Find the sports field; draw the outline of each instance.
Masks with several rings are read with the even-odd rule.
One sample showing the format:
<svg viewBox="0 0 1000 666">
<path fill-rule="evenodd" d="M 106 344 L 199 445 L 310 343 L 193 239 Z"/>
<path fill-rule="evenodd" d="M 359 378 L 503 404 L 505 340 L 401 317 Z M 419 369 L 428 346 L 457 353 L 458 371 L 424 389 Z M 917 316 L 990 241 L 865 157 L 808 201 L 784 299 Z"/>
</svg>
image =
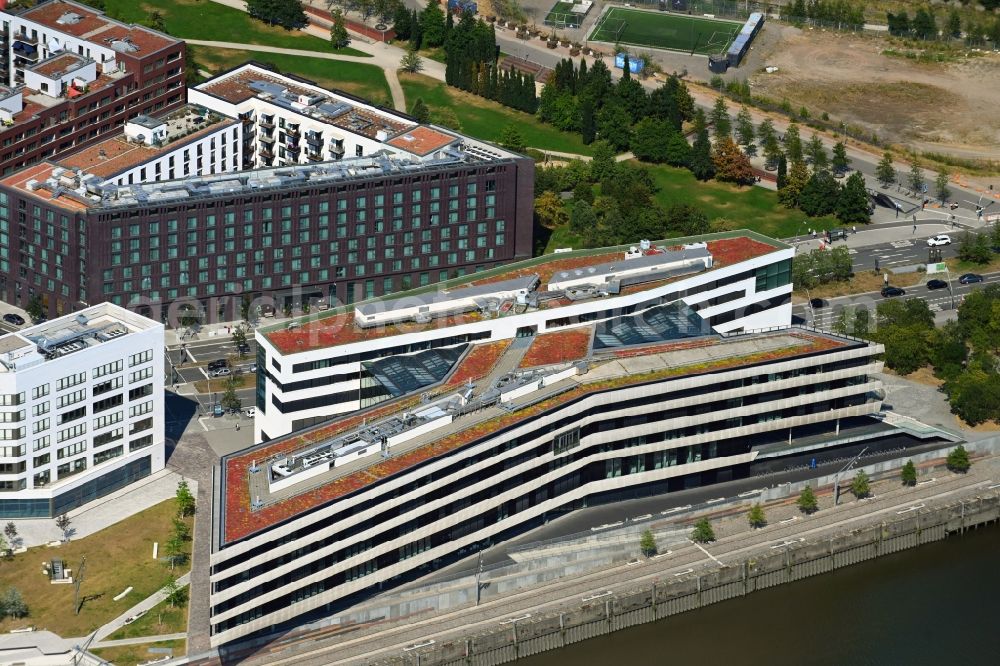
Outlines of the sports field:
<svg viewBox="0 0 1000 666">
<path fill-rule="evenodd" d="M 544 22 L 545 25 L 560 28 L 578 28 L 584 18 L 585 14 L 576 14 L 572 12 L 574 2 L 567 2 L 560 0 L 553 7 L 547 15 Z"/>
<path fill-rule="evenodd" d="M 724 52 L 742 26 L 741 23 L 710 18 L 618 7 L 610 7 L 598 21 L 588 39 L 596 41 L 671 50 L 706 55 Z"/>
</svg>

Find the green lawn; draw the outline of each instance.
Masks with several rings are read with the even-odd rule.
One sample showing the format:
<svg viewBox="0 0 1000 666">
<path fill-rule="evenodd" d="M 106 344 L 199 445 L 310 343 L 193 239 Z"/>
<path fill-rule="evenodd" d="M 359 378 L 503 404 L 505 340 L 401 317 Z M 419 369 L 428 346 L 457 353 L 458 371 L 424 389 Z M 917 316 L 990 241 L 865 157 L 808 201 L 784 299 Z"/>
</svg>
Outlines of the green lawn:
<svg viewBox="0 0 1000 666">
<path fill-rule="evenodd" d="M 116 666 L 133 666 L 137 664 L 150 662 L 165 657 L 163 653 L 150 653 L 148 648 L 168 648 L 173 651 L 171 656 L 176 657 L 186 654 L 186 640 L 175 640 L 137 645 L 131 645 L 107 648 L 92 649 L 91 652 L 99 657 Z"/>
<path fill-rule="evenodd" d="M 321 87 L 341 90 L 383 105 L 391 106 L 391 94 L 383 72 L 378 66 L 351 62 L 256 52 L 250 53 L 243 51 L 202 47 L 192 47 L 197 62 L 205 69 L 217 73 L 234 67 L 251 59 L 272 65 L 282 72 L 291 73 L 313 81 Z"/>
<path fill-rule="evenodd" d="M 400 79 L 406 98 L 408 109 L 419 96 L 433 112 L 446 109 L 453 112 L 460 124 L 461 131 L 474 137 L 495 142 L 505 126 L 512 124 L 518 128 L 527 146 L 540 149 L 587 155 L 593 153 L 589 146 L 584 145 L 580 135 L 561 131 L 543 123 L 531 115 L 505 107 L 497 103 L 447 86 L 443 83 L 420 74 L 414 75 L 400 72 Z"/>
<path fill-rule="evenodd" d="M 659 189 L 654 198 L 665 208 L 678 203 L 687 203 L 697 207 L 707 215 L 710 221 L 720 218 L 731 220 L 740 228 L 746 228 L 779 239 L 802 233 L 808 228 L 819 230 L 831 229 L 840 226 L 833 216 L 810 218 L 800 211 L 786 208 L 778 202 L 776 192 L 762 187 L 752 186 L 739 187 L 715 181 L 699 182 L 688 170 L 661 165 L 648 165 Z"/>
<path fill-rule="evenodd" d="M 146 20 L 150 11 L 158 11 L 163 15 L 167 33 L 180 38 L 234 42 L 363 56 L 369 55 L 354 49 L 333 49 L 328 41 L 299 31 L 289 31 L 279 27 L 274 27 L 252 18 L 245 12 L 207 0 L 105 0 L 106 11 L 109 16 L 131 23 L 140 23 Z"/>
<path fill-rule="evenodd" d="M 555 4 L 547 15 L 545 21 L 546 24 L 554 27 L 579 27 L 584 17 L 584 14 L 572 14 L 573 2 L 565 2 L 561 0 Z"/>
<path fill-rule="evenodd" d="M 740 188 L 716 181 L 700 182 L 687 170 L 661 165 L 644 164 L 650 171 L 659 189 L 653 198 L 665 208 L 682 203 L 693 205 L 706 214 L 710 222 L 723 218 L 730 221 L 735 228 L 746 228 L 778 239 L 806 233 L 807 229 L 825 230 L 841 226 L 833 216 L 810 218 L 800 211 L 786 208 L 779 203 L 775 192 L 761 187 L 749 186 Z M 563 225 L 551 230 L 536 230 L 545 246 L 544 253 L 550 253 L 559 248 L 583 248 L 581 240 L 569 230 L 568 225 Z"/>
<path fill-rule="evenodd" d="M 736 22 L 618 7 L 613 7 L 598 21 L 588 40 L 698 53 L 705 55 L 724 52 L 742 25 Z"/>
<path fill-rule="evenodd" d="M 187 625 L 187 605 L 175 605 L 172 609 L 167 602 L 163 601 L 137 620 L 130 624 L 119 629 L 106 638 L 106 640 L 115 640 L 149 636 L 158 636 L 185 632 Z"/>
<path fill-rule="evenodd" d="M 36 547 L 0 563 L 0 592 L 12 586 L 20 591 L 29 609 L 28 617 L 19 619 L 7 618 L 0 620 L 0 632 L 30 626 L 44 628 L 63 636 L 84 636 L 119 615 L 158 590 L 171 578 L 179 577 L 189 569 L 189 561 L 171 571 L 165 564 L 152 558 L 153 542 L 160 543 L 160 557 L 172 531 L 172 520 L 176 513 L 176 501 L 168 500 L 88 536 L 70 541 L 56 548 Z M 86 562 L 84 578 L 80 588 L 80 598 L 83 602 L 79 614 L 74 613 L 74 584 L 51 584 L 41 565 L 55 558 L 62 559 L 75 577 L 85 556 Z M 125 596 L 116 602 L 114 597 L 130 587 L 134 588 Z M 185 545 L 189 553 L 192 544 Z M 190 528 L 193 521 L 186 519 Z"/>
</svg>

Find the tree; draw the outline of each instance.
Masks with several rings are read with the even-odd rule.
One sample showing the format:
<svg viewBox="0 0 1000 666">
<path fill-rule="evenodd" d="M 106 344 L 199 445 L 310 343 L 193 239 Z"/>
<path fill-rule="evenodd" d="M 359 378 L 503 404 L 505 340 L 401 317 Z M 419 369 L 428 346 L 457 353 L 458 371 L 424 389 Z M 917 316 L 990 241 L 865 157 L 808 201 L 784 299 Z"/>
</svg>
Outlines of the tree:
<svg viewBox="0 0 1000 666">
<path fill-rule="evenodd" d="M 709 119 L 713 127 L 714 135 L 717 141 L 721 137 L 728 137 L 731 133 L 731 120 L 724 97 L 720 95 L 716 100 L 712 110 L 709 115 Z"/>
<path fill-rule="evenodd" d="M 349 45 L 351 40 L 346 28 L 344 18 L 340 9 L 335 9 L 332 14 L 332 23 L 330 31 L 330 38 L 332 46 L 336 49 L 341 49 L 345 48 Z"/>
<path fill-rule="evenodd" d="M 410 115 L 414 117 L 419 123 L 427 123 L 430 119 L 430 111 L 423 99 L 418 97 L 413 104 L 410 110 Z"/>
<path fill-rule="evenodd" d="M 776 185 L 778 190 L 784 188 L 787 183 L 787 161 L 783 153 L 779 155 L 776 171 Z"/>
<path fill-rule="evenodd" d="M 958 252 L 958 257 L 963 261 L 980 264 L 988 263 L 992 258 L 993 254 L 989 237 L 985 234 L 972 234 L 967 231 L 960 236 Z"/>
<path fill-rule="evenodd" d="M 801 492 L 799 497 L 796 502 L 799 508 L 803 513 L 810 514 L 818 510 L 818 500 L 811 486 L 806 485 Z"/>
<path fill-rule="evenodd" d="M 856 498 L 861 499 L 868 497 L 870 494 L 870 480 L 864 470 L 859 470 L 851 482 L 851 491 L 855 496 Z"/>
<path fill-rule="evenodd" d="M 593 145 L 593 156 L 590 162 L 590 171 L 591 179 L 596 182 L 603 182 L 614 175 L 616 165 L 614 153 L 612 147 L 606 142 L 602 140 L 598 140 Z"/>
<path fill-rule="evenodd" d="M 590 145 L 595 139 L 597 135 L 596 113 L 594 103 L 589 96 L 582 99 L 579 106 L 580 114 L 580 123 L 582 139 L 585 145 Z"/>
<path fill-rule="evenodd" d="M 959 444 L 956 448 L 950 451 L 946 459 L 946 466 L 951 471 L 964 473 L 968 471 L 971 465 L 968 453 L 963 445 Z"/>
<path fill-rule="evenodd" d="M 935 196 L 944 203 L 950 198 L 949 181 L 949 175 L 946 169 L 937 173 L 935 180 Z"/>
<path fill-rule="evenodd" d="M 711 143 L 708 136 L 708 132 L 703 113 L 700 109 L 696 113 L 696 138 L 691 149 L 688 167 L 698 180 L 706 181 L 714 177 L 715 169 L 711 151 Z"/>
<path fill-rule="evenodd" d="M 735 127 L 735 133 L 739 144 L 746 146 L 752 144 L 755 138 L 755 130 L 749 110 L 744 105 L 736 116 Z"/>
<path fill-rule="evenodd" d="M 25 307 L 25 311 L 32 323 L 36 323 L 45 318 L 45 312 L 43 305 L 41 294 L 34 294 L 29 300 Z"/>
<path fill-rule="evenodd" d="M 14 587 L 9 587 L 0 602 L 6 614 L 16 619 L 23 617 L 28 615 L 29 611 L 28 607 L 19 591 Z"/>
<path fill-rule="evenodd" d="M 241 407 L 241 401 L 236 392 L 236 380 L 231 376 L 226 379 L 224 391 L 220 403 L 224 409 L 231 410 L 239 410 Z"/>
<path fill-rule="evenodd" d="M 791 122 L 787 129 L 784 137 L 785 151 L 788 160 L 792 162 L 801 161 L 804 159 L 803 148 L 797 123 Z"/>
<path fill-rule="evenodd" d="M 308 22 L 300 0 L 246 0 L 246 11 L 253 17 L 266 22 L 270 25 L 278 25 L 288 30 L 303 28 Z"/>
<path fill-rule="evenodd" d="M 0 555 L 7 557 L 11 557 L 11 549 L 13 548 L 13 544 L 8 544 L 8 541 L 0 534 Z M 2 612 L 0 612 L 0 617 L 2 617 Z"/>
<path fill-rule="evenodd" d="M 828 164 L 828 157 L 824 146 L 821 139 L 814 133 L 811 138 L 806 147 L 806 152 L 812 162 L 813 170 L 819 170 L 826 169 Z"/>
<path fill-rule="evenodd" d="M 839 141 L 834 145 L 833 152 L 833 157 L 831 162 L 831 166 L 834 172 L 838 174 L 845 173 L 849 168 L 850 163 L 846 151 L 846 147 L 843 141 Z"/>
<path fill-rule="evenodd" d="M 156 10 L 152 10 L 147 13 L 147 16 L 143 24 L 151 29 L 166 33 L 166 27 L 164 17 L 162 13 Z"/>
<path fill-rule="evenodd" d="M 946 33 L 951 37 L 956 39 L 961 38 L 962 34 L 961 23 L 961 17 L 957 9 L 953 8 L 949 14 Z"/>
<path fill-rule="evenodd" d="M 167 581 L 162 590 L 165 594 L 165 598 L 171 608 L 185 604 L 188 597 L 187 588 L 180 585 L 172 578 Z"/>
<path fill-rule="evenodd" d="M 414 48 L 410 47 L 404 54 L 400 62 L 400 69 L 408 73 L 417 73 L 423 69 L 423 63 L 422 59 Z"/>
<path fill-rule="evenodd" d="M 183 517 L 194 515 L 196 507 L 195 500 L 186 481 L 182 479 L 178 484 L 175 499 L 177 507 L 177 515 Z"/>
<path fill-rule="evenodd" d="M 68 542 L 70 539 L 69 535 L 70 531 L 71 521 L 67 514 L 61 514 L 55 518 L 55 525 L 63 534 L 63 540 Z"/>
<path fill-rule="evenodd" d="M 804 162 L 800 160 L 792 163 L 783 188 L 779 189 L 778 194 L 779 201 L 785 206 L 789 208 L 794 208 L 798 207 L 801 195 L 803 191 L 810 179 L 808 170 Z"/>
<path fill-rule="evenodd" d="M 715 540 L 714 530 L 707 518 L 701 518 L 694 526 L 690 539 L 697 543 L 708 543 Z"/>
<path fill-rule="evenodd" d="M 731 182 L 740 185 L 753 183 L 755 176 L 748 156 L 741 151 L 731 137 L 726 134 L 716 140 L 716 144 L 713 154 L 713 161 L 716 179 L 723 182 Z"/>
<path fill-rule="evenodd" d="M 690 159 L 691 147 L 686 138 L 678 131 L 672 131 L 669 136 L 667 141 L 666 156 L 666 163 L 672 166 L 679 167 L 688 167 Z"/>
<path fill-rule="evenodd" d="M 901 480 L 903 485 L 908 486 L 916 486 L 917 476 L 915 465 L 912 460 L 908 460 L 901 469 Z"/>
<path fill-rule="evenodd" d="M 875 174 L 876 178 L 885 189 L 896 182 L 896 173 L 891 152 L 885 152 L 882 158 L 876 167 Z"/>
<path fill-rule="evenodd" d="M 870 220 L 870 202 L 864 179 L 860 172 L 854 172 L 847 179 L 838 197 L 836 207 L 836 216 L 843 224 L 867 224 Z"/>
<path fill-rule="evenodd" d="M 670 231 L 674 231 L 686 236 L 698 235 L 706 233 L 710 230 L 707 216 L 697 208 L 688 204 L 675 204 L 666 211 L 666 226 Z"/>
<path fill-rule="evenodd" d="M 515 152 L 523 152 L 525 148 L 524 140 L 517 126 L 513 124 L 508 124 L 503 127 L 500 134 L 499 142 L 502 147 Z"/>
<path fill-rule="evenodd" d="M 826 215 L 835 211 L 839 197 L 840 186 L 830 173 L 826 171 L 816 171 L 808 180 L 799 197 L 798 207 L 804 212 L 811 217 Z"/>
<path fill-rule="evenodd" d="M 645 117 L 634 126 L 631 147 L 632 151 L 638 159 L 649 162 L 660 163 L 667 161 L 668 153 L 668 146 L 671 135 L 676 133 L 668 122 L 651 117 Z"/>
<path fill-rule="evenodd" d="M 908 187 L 915 193 L 922 192 L 924 187 L 924 180 L 923 173 L 916 159 L 912 159 L 908 179 Z"/>
<path fill-rule="evenodd" d="M 920 39 L 931 39 L 937 37 L 938 32 L 934 16 L 930 11 L 920 7 L 916 12 L 912 24 L 912 30 L 915 36 Z"/>
<path fill-rule="evenodd" d="M 4 529 L 4 533 L 12 548 L 16 547 L 19 538 L 17 526 L 12 520 L 6 523 Z"/>
<path fill-rule="evenodd" d="M 241 359 L 245 357 L 245 353 L 244 349 L 247 342 L 246 331 L 243 327 L 238 325 L 233 328 L 232 335 L 232 343 L 236 346 L 239 358 Z"/>
<path fill-rule="evenodd" d="M 593 234 L 598 224 L 597 217 L 592 206 L 588 203 L 582 200 L 575 201 L 570 213 L 569 225 L 572 232 L 582 238 L 588 238 Z"/>
<path fill-rule="evenodd" d="M 769 166 L 775 166 L 783 153 L 774 128 L 773 124 L 769 119 L 765 119 L 759 126 L 757 132 L 766 161 Z"/>
<path fill-rule="evenodd" d="M 176 564 L 183 562 L 185 558 L 184 547 L 184 541 L 175 533 L 169 537 L 164 546 L 166 557 L 172 571 Z"/>
<path fill-rule="evenodd" d="M 598 136 L 618 151 L 627 150 L 631 140 L 631 118 L 624 106 L 619 102 L 606 103 L 598 114 L 597 119 Z"/>
<path fill-rule="evenodd" d="M 766 517 L 763 509 L 760 503 L 754 503 L 748 512 L 748 521 L 751 528 L 756 529 L 764 527 L 767 523 Z"/>
<path fill-rule="evenodd" d="M 657 546 L 653 532 L 649 529 L 647 529 L 641 534 L 640 545 L 640 550 L 645 557 L 650 557 L 656 554 L 657 550 Z"/>
<path fill-rule="evenodd" d="M 435 48 L 443 45 L 445 41 L 445 29 L 446 21 L 445 14 L 438 3 L 434 1 L 430 1 L 420 14 L 419 25 L 422 38 L 421 46 L 424 48 Z"/>
<path fill-rule="evenodd" d="M 176 516 L 172 519 L 173 535 L 178 537 L 181 541 L 190 541 L 191 537 L 190 529 L 186 522 L 180 516 Z"/>
</svg>

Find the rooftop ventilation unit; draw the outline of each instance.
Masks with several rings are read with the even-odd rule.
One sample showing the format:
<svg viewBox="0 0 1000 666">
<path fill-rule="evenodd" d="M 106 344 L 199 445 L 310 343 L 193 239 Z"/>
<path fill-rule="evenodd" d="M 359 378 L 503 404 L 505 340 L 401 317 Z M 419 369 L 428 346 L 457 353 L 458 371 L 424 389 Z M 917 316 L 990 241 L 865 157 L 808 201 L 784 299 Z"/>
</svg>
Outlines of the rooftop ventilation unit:
<svg viewBox="0 0 1000 666">
<path fill-rule="evenodd" d="M 83 313 L 79 313 L 75 318 L 76 322 L 81 325 L 88 325 L 89 321 L 88 317 Z"/>
<path fill-rule="evenodd" d="M 83 16 L 74 12 L 64 12 L 56 21 L 59 25 L 73 25 L 77 24 L 83 20 Z"/>
</svg>

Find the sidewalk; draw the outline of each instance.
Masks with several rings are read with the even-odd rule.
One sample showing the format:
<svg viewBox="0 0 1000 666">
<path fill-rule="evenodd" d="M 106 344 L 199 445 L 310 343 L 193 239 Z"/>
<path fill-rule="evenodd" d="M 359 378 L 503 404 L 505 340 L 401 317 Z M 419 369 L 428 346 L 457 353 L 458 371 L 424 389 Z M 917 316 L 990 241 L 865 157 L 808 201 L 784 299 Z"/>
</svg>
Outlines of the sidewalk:
<svg viewBox="0 0 1000 666">
<path fill-rule="evenodd" d="M 88 536 L 144 510 L 176 496 L 177 484 L 183 477 L 168 468 L 100 499 L 69 512 L 73 540 Z M 22 547 L 32 547 L 60 541 L 63 535 L 56 526 L 53 518 L 16 520 Z M 192 492 L 196 492 L 196 484 L 190 480 Z"/>
<path fill-rule="evenodd" d="M 97 642 L 91 645 L 90 648 L 95 649 L 146 644 L 151 643 L 175 640 L 186 640 L 188 634 L 184 633 L 170 634 L 146 637 L 138 637 L 134 638 L 109 641 Z"/>
</svg>

